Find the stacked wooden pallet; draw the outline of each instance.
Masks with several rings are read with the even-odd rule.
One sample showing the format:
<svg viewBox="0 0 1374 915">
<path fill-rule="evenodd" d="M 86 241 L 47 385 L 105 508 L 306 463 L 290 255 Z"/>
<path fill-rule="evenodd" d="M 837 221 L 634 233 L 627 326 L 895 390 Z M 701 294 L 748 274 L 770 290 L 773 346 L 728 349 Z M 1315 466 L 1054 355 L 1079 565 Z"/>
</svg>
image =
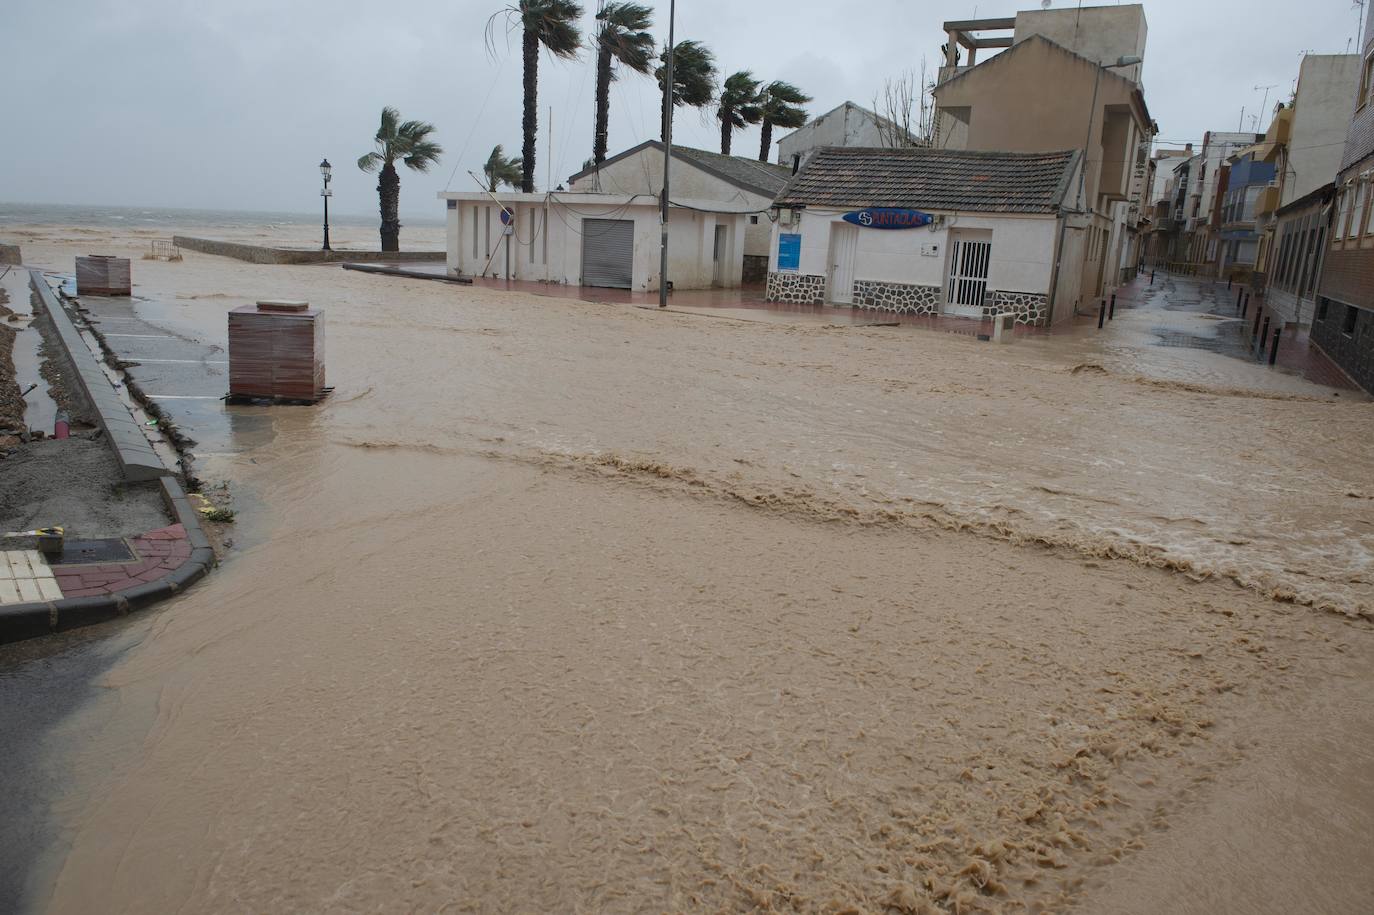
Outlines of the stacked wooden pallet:
<svg viewBox="0 0 1374 915">
<path fill-rule="evenodd" d="M 127 296 L 131 294 L 131 268 L 129 259 L 105 255 L 92 255 L 76 258 L 77 295 Z"/>
<path fill-rule="evenodd" d="M 230 310 L 228 314 L 230 398 L 269 398 L 286 401 L 316 402 L 326 394 L 324 363 L 324 332 L 323 311 L 309 308 L 308 303 L 268 300 Z"/>
</svg>

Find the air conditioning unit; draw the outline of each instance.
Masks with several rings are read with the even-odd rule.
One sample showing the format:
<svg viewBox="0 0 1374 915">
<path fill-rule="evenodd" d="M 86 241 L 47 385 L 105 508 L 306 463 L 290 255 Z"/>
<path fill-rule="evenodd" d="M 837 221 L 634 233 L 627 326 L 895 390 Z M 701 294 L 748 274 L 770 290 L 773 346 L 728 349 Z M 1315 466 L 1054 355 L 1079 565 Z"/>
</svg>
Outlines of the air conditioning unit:
<svg viewBox="0 0 1374 915">
<path fill-rule="evenodd" d="M 796 218 L 794 209 L 783 209 L 779 211 L 778 222 L 780 226 L 787 227 L 793 226 Z"/>
</svg>

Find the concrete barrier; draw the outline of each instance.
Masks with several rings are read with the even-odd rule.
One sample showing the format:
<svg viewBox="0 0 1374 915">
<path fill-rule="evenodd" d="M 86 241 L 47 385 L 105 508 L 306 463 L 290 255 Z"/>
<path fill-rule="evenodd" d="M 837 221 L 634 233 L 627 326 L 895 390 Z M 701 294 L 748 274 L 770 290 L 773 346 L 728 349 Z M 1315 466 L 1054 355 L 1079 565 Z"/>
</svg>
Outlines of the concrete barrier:
<svg viewBox="0 0 1374 915">
<path fill-rule="evenodd" d="M 277 248 L 180 235 L 173 236 L 172 243 L 183 249 L 260 264 L 309 264 L 372 261 L 401 262 L 442 262 L 446 260 L 446 252 L 405 251 L 388 253 L 353 250 L 335 250 L 331 251 Z"/>
<path fill-rule="evenodd" d="M 142 481 L 153 480 L 173 473 L 157 455 L 133 415 L 117 393 L 67 313 L 39 270 L 30 270 L 31 284 L 38 293 L 75 372 L 76 378 L 91 405 L 127 481 Z"/>
</svg>

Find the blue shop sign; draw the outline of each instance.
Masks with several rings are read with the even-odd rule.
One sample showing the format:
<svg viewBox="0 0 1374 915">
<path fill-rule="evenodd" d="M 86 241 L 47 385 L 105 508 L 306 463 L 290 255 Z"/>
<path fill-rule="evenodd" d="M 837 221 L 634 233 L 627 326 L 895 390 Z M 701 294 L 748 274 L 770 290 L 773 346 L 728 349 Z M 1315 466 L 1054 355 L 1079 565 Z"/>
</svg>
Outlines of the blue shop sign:
<svg viewBox="0 0 1374 915">
<path fill-rule="evenodd" d="M 842 218 L 849 223 L 862 227 L 893 230 L 915 228 L 929 225 L 934 220 L 931 215 L 917 210 L 898 208 L 868 208 L 844 214 Z"/>
<path fill-rule="evenodd" d="M 779 235 L 778 250 L 778 270 L 783 271 L 794 271 L 799 269 L 801 238 L 801 234 L 783 233 Z"/>
</svg>

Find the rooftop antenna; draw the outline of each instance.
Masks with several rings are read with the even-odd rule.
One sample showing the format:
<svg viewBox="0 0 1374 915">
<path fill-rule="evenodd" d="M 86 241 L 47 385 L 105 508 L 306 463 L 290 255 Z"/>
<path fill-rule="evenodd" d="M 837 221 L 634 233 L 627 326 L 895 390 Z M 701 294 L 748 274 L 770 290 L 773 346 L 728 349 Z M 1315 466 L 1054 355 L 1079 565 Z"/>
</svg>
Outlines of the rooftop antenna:
<svg viewBox="0 0 1374 915">
<path fill-rule="evenodd" d="M 1257 91 L 1263 88 L 1265 92 L 1263 100 L 1259 110 L 1261 114 L 1267 110 L 1267 100 L 1270 90 L 1277 87 L 1277 83 L 1272 85 L 1263 86 L 1257 85 L 1252 87 L 1252 91 Z"/>
</svg>

